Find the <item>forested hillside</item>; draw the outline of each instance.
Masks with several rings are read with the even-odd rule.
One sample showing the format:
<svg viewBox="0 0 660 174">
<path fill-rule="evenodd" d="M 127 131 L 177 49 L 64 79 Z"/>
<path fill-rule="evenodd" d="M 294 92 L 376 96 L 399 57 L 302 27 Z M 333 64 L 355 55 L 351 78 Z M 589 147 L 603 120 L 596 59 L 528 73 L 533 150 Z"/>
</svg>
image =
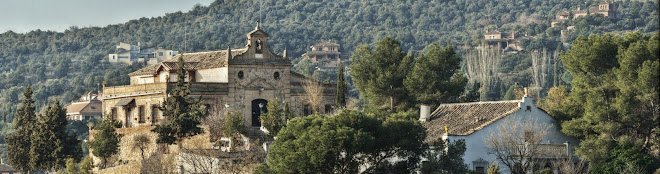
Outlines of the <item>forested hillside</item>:
<svg viewBox="0 0 660 174">
<path fill-rule="evenodd" d="M 312 44 L 320 40 L 335 40 L 342 44 L 342 52 L 352 52 L 360 43 L 371 44 L 386 36 L 391 36 L 401 41 L 404 52 L 416 52 L 433 42 L 465 49 L 479 45 L 485 29 L 513 30 L 544 38 L 534 44 L 536 49 L 543 48 L 546 40 L 559 41 L 557 29 L 549 28 L 551 19 L 556 13 L 573 8 L 579 3 L 588 6 L 601 1 L 543 0 L 521 0 L 435 1 L 431 0 L 411 1 L 361 1 L 339 0 L 330 1 L 312 0 L 265 0 L 260 4 L 254 1 L 218 0 L 207 7 L 198 5 L 187 12 L 177 12 L 154 18 L 141 18 L 121 24 L 102 27 L 73 27 L 63 32 L 42 31 L 38 30 L 25 33 L 4 32 L 0 36 L 0 115 L 4 123 L 12 122 L 16 107 L 21 100 L 19 96 L 26 85 L 32 85 L 36 104 L 41 108 L 56 97 L 66 103 L 89 91 L 95 91 L 101 82 L 106 81 L 109 86 L 128 84 L 127 73 L 139 68 L 144 65 L 136 64 L 130 66 L 110 64 L 106 62 L 107 54 L 112 53 L 119 42 L 141 43 L 145 47 L 160 46 L 164 48 L 186 52 L 225 49 L 228 45 L 237 48 L 245 45 L 245 33 L 253 29 L 257 20 L 261 19 L 264 29 L 269 33 L 273 51 L 280 52 L 287 48 L 292 57 L 299 57 Z M 620 20 L 597 20 L 587 21 L 589 25 L 576 25 L 578 35 L 628 30 L 651 32 L 658 30 L 658 4 L 653 1 L 621 1 L 616 9 L 622 15 Z M 510 71 L 525 71 L 529 69 L 529 64 L 517 66 L 520 62 L 531 62 L 527 55 L 505 59 Z M 511 80 L 500 88 L 506 88 L 515 80 Z M 3 131 L 9 131 L 4 124 Z M 468 51 L 458 51 L 464 54 Z"/>
</svg>

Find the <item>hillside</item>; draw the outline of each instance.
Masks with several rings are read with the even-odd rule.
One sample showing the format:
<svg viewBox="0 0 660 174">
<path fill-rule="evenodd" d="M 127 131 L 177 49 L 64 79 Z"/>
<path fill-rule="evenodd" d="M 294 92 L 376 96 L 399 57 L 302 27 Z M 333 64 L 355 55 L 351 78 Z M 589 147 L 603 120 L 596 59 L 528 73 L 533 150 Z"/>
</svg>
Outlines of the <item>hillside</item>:
<svg viewBox="0 0 660 174">
<path fill-rule="evenodd" d="M 292 57 L 298 57 L 312 44 L 320 40 L 335 40 L 342 44 L 342 51 L 350 52 L 361 43 L 370 44 L 388 35 L 401 40 L 405 50 L 419 51 L 432 42 L 471 47 L 480 44 L 485 28 L 492 29 L 513 30 L 533 35 L 542 35 L 552 40 L 559 40 L 556 31 L 547 29 L 554 14 L 575 7 L 579 2 L 567 0 L 520 0 L 436 1 L 431 0 L 415 1 L 390 1 L 386 2 L 338 0 L 334 1 L 308 0 L 268 0 L 256 5 L 254 1 L 218 0 L 207 7 L 198 5 L 187 12 L 177 12 L 154 18 L 141 18 L 121 24 L 102 27 L 72 27 L 64 32 L 36 31 L 21 34 L 10 31 L 0 34 L 0 109 L 3 123 L 12 123 L 14 113 L 25 85 L 32 85 L 35 90 L 35 99 L 40 107 L 57 97 L 66 103 L 89 91 L 95 91 L 102 81 L 107 81 L 109 86 L 128 84 L 127 73 L 143 66 L 138 64 L 130 66 L 106 63 L 107 54 L 112 53 L 119 42 L 141 43 L 145 47 L 160 46 L 164 48 L 186 52 L 224 49 L 228 46 L 241 48 L 245 43 L 244 34 L 253 29 L 256 22 L 261 18 L 265 30 L 269 32 L 273 51 L 280 52 L 287 48 Z M 604 24 L 618 27 L 596 27 L 582 34 L 611 32 L 625 30 L 652 32 L 658 30 L 658 5 L 652 1 L 621 1 L 618 9 L 623 19 Z M 587 1 L 582 5 L 590 5 L 601 1 Z M 184 45 L 184 33 L 188 41 Z"/>
</svg>

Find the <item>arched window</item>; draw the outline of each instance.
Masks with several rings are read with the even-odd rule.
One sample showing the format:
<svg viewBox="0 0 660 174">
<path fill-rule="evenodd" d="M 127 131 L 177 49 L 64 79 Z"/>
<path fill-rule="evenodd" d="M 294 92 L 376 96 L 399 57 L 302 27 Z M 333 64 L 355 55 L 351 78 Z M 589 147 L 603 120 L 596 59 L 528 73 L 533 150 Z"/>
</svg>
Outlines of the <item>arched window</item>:
<svg viewBox="0 0 660 174">
<path fill-rule="evenodd" d="M 243 71 L 239 71 L 238 73 L 238 77 L 239 79 L 243 79 L 244 75 Z"/>
<path fill-rule="evenodd" d="M 280 79 L 280 75 L 279 72 L 275 72 L 273 76 L 275 78 L 273 79 L 279 80 Z"/>
</svg>

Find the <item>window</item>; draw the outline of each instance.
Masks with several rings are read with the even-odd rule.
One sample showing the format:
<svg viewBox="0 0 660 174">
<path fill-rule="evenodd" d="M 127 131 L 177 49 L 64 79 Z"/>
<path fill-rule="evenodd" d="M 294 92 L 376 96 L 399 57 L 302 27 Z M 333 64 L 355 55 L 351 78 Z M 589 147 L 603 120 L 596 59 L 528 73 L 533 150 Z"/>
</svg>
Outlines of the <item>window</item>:
<svg viewBox="0 0 660 174">
<path fill-rule="evenodd" d="M 475 169 L 476 173 L 481 174 L 485 174 L 486 172 L 485 173 L 485 168 L 483 167 L 476 167 Z"/>
<path fill-rule="evenodd" d="M 239 79 L 243 79 L 244 75 L 243 71 L 239 71 L 238 73 L 238 77 Z"/>
<path fill-rule="evenodd" d="M 534 135 L 534 133 L 530 131 L 526 131 L 524 132 L 525 142 L 532 141 L 533 141 Z"/>
<path fill-rule="evenodd" d="M 327 114 L 331 112 L 332 112 L 332 106 L 330 105 L 325 105 L 325 113 Z"/>
<path fill-rule="evenodd" d="M 474 165 L 474 170 L 475 172 L 480 174 L 484 174 L 486 173 L 486 169 L 489 164 L 489 162 L 484 160 L 485 159 L 479 158 L 478 160 L 472 161 L 473 167 Z"/>
<path fill-rule="evenodd" d="M 111 118 L 113 121 L 117 121 L 117 108 L 113 107 L 111 110 Z"/>
<path fill-rule="evenodd" d="M 144 109 L 145 111 L 144 106 L 139 106 L 138 109 L 138 119 L 139 123 L 145 123 L 145 120 L 144 115 L 145 117 Z"/>
<path fill-rule="evenodd" d="M 156 122 L 157 116 L 157 112 L 158 114 L 159 109 L 157 105 L 152 105 L 151 114 L 151 120 L 152 124 L 155 124 Z"/>
<path fill-rule="evenodd" d="M 304 105 L 303 110 L 303 115 L 306 116 L 311 115 L 311 110 L 309 105 Z"/>
<path fill-rule="evenodd" d="M 158 54 L 159 56 L 163 56 L 163 52 L 159 52 Z"/>
<path fill-rule="evenodd" d="M 280 76 L 279 72 L 275 72 L 273 76 L 274 76 L 274 79 L 279 80 L 280 78 Z"/>
</svg>

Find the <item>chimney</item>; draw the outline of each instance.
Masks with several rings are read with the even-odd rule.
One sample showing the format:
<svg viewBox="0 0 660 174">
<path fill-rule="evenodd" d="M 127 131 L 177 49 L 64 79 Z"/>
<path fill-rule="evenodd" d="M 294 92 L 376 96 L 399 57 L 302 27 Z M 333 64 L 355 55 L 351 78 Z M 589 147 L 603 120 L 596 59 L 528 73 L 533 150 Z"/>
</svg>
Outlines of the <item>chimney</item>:
<svg viewBox="0 0 660 174">
<path fill-rule="evenodd" d="M 581 6 L 579 5 L 577 5 L 577 11 L 580 11 L 581 10 Z"/>
<path fill-rule="evenodd" d="M 521 109 L 525 109 L 527 111 L 531 111 L 531 106 L 534 105 L 533 100 L 532 98 L 528 96 L 528 89 L 526 86 L 524 89 L 524 97 L 523 95 L 522 100 L 519 104 L 519 106 Z"/>
<path fill-rule="evenodd" d="M 420 107 L 420 116 L 419 120 L 420 122 L 424 122 L 429 121 L 430 117 L 430 106 L 428 105 L 422 104 Z"/>
</svg>

